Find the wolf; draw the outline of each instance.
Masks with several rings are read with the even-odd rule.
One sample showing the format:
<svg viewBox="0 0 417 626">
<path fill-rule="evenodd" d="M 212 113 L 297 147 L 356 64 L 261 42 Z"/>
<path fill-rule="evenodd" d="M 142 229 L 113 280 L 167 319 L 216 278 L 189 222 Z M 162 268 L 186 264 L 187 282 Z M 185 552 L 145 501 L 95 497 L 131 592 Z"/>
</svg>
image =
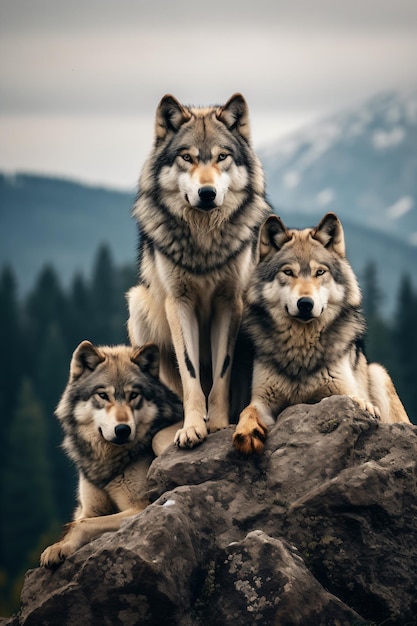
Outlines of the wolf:
<svg viewBox="0 0 417 626">
<path fill-rule="evenodd" d="M 54 567 L 84 544 L 103 533 L 117 530 L 123 518 L 134 515 L 144 509 L 148 503 L 146 496 L 146 475 L 153 457 L 151 445 L 152 438 L 159 429 L 181 420 L 183 413 L 181 400 L 159 380 L 159 354 L 156 345 L 148 344 L 138 348 L 127 346 L 94 346 L 90 341 L 83 341 L 76 349 L 71 360 L 69 380 L 55 412 L 64 430 L 64 449 L 79 471 L 78 503 L 73 520 L 62 540 L 45 549 L 40 558 L 41 566 Z"/>
<path fill-rule="evenodd" d="M 161 355 L 161 378 L 172 390 L 181 395 L 184 405 L 184 422 L 175 435 L 175 443 L 182 448 L 192 447 L 204 440 L 208 433 L 228 426 L 230 376 L 235 342 L 243 310 L 243 294 L 256 259 L 259 228 L 272 211 L 267 201 L 262 167 L 251 146 L 248 107 L 242 94 L 234 94 L 224 105 L 200 107 L 182 105 L 171 94 L 163 97 L 156 112 L 154 145 L 141 173 L 138 196 L 133 210 L 139 229 L 139 283 L 128 292 L 129 315 L 128 326 L 130 340 L 133 346 L 152 341 L 158 345 Z"/>
<path fill-rule="evenodd" d="M 242 411 L 232 440 L 236 449 L 243 453 L 262 452 L 268 427 L 285 407 L 298 403 L 314 403 L 332 395 L 348 395 L 372 415 L 384 422 L 410 422 L 387 371 L 378 363 L 368 363 L 363 350 L 365 329 L 365 322 L 361 309 L 361 294 L 356 277 L 346 257 L 344 234 L 340 219 L 333 213 L 327 213 L 316 227 L 302 230 L 288 229 L 278 216 L 270 215 L 261 230 L 259 254 L 260 260 L 249 285 L 242 327 L 253 343 L 255 356 L 250 404 Z"/>
</svg>

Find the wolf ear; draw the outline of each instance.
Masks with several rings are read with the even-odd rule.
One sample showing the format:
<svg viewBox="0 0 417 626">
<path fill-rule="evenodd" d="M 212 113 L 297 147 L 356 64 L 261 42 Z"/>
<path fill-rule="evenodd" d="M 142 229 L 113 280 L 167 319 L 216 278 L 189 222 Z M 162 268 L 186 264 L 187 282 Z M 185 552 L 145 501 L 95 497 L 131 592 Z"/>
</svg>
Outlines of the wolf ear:
<svg viewBox="0 0 417 626">
<path fill-rule="evenodd" d="M 191 116 L 190 112 L 180 104 L 176 98 L 169 94 L 168 94 L 163 97 L 158 106 L 156 114 L 155 129 L 155 133 L 158 140 L 164 139 L 169 132 L 176 133 L 182 124 L 189 120 Z"/>
<path fill-rule="evenodd" d="M 259 238 L 259 256 L 261 260 L 278 250 L 291 238 L 291 234 L 285 226 L 280 218 L 274 214 L 268 217 L 261 228 Z"/>
<path fill-rule="evenodd" d="M 249 112 L 247 104 L 244 98 L 240 93 L 235 93 L 226 103 L 226 104 L 219 108 L 216 114 L 217 118 L 225 124 L 229 131 L 236 131 L 249 143 L 250 139 Z"/>
<path fill-rule="evenodd" d="M 159 370 L 160 356 L 158 347 L 152 343 L 147 343 L 141 347 L 137 348 L 131 356 L 131 360 L 138 365 L 143 372 L 147 373 L 156 378 L 159 376 Z"/>
<path fill-rule="evenodd" d="M 86 370 L 93 371 L 99 364 L 105 360 L 105 356 L 89 341 L 86 340 L 81 342 L 74 352 L 72 358 L 70 366 L 70 381 L 77 380 Z"/>
<path fill-rule="evenodd" d="M 343 226 L 335 213 L 329 212 L 323 218 L 317 227 L 313 229 L 312 236 L 315 239 L 321 242 L 325 248 L 332 250 L 341 257 L 345 257 L 345 244 Z"/>
</svg>

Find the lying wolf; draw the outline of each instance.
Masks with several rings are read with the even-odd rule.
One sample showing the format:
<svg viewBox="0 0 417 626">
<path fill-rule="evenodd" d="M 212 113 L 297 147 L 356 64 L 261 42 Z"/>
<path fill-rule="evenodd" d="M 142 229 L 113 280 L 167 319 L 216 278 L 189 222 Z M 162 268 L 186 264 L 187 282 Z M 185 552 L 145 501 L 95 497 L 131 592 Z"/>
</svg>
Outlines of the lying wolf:
<svg viewBox="0 0 417 626">
<path fill-rule="evenodd" d="M 363 352 L 365 321 L 360 309 L 361 295 L 357 280 L 345 256 L 344 234 L 341 223 L 334 213 L 327 213 L 317 227 L 303 230 L 287 229 L 278 217 L 270 215 L 262 229 L 260 239 L 260 261 L 253 275 L 248 292 L 248 304 L 242 327 L 252 340 L 255 356 L 251 402 L 242 412 L 233 437 L 234 446 L 243 453 L 262 452 L 268 427 L 285 407 L 298 403 L 314 403 L 332 395 L 349 395 L 364 409 L 384 422 L 410 422 L 386 370 L 379 364 L 367 362 Z"/>
<path fill-rule="evenodd" d="M 153 435 L 159 430 L 182 419 L 182 405 L 177 396 L 161 383 L 158 377 L 159 369 L 159 355 L 157 347 L 151 344 L 136 349 L 127 346 L 97 347 L 87 341 L 83 341 L 74 352 L 71 363 L 69 381 L 56 410 L 56 414 L 64 430 L 64 449 L 75 464 L 79 473 L 78 507 L 64 537 L 43 552 L 40 561 L 42 566 L 51 567 L 57 565 L 83 545 L 103 533 L 117 530 L 123 518 L 134 515 L 146 507 L 146 475 L 153 457 L 151 445 Z"/>
</svg>

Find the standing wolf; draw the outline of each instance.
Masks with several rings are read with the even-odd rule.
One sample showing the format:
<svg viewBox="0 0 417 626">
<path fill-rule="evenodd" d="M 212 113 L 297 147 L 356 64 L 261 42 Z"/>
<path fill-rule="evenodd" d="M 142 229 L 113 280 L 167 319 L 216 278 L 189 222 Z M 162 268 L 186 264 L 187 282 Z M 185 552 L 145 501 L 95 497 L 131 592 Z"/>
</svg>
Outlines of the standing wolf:
<svg viewBox="0 0 417 626">
<path fill-rule="evenodd" d="M 69 381 L 57 408 L 56 412 L 65 433 L 64 448 L 79 470 L 78 506 L 74 518 L 62 540 L 47 548 L 41 556 L 41 565 L 48 567 L 57 565 L 87 542 L 105 532 L 118 530 L 122 519 L 140 512 L 147 505 L 146 490 L 146 475 L 153 456 L 151 446 L 152 437 L 158 430 L 178 421 L 182 416 L 182 404 L 177 396 L 158 379 L 159 357 L 157 346 L 149 344 L 137 349 L 126 346 L 96 347 L 88 341 L 83 341 L 75 351 L 71 363 Z"/>
<path fill-rule="evenodd" d="M 349 395 L 362 407 L 385 422 L 410 422 L 386 370 L 379 364 L 367 362 L 362 350 L 365 322 L 360 310 L 361 296 L 356 278 L 345 256 L 344 234 L 341 223 L 334 213 L 327 213 L 316 228 L 301 230 L 288 230 L 277 216 L 270 216 L 261 231 L 260 244 L 260 262 L 253 275 L 248 292 L 248 304 L 243 326 L 254 344 L 255 358 L 251 403 L 241 414 L 233 439 L 235 447 L 243 453 L 262 452 L 268 426 L 285 407 L 298 403 L 313 403 L 332 395 Z"/>
<path fill-rule="evenodd" d="M 136 346 L 151 341 L 157 344 L 161 353 L 161 379 L 184 398 L 184 425 L 175 435 L 175 443 L 181 447 L 192 447 L 204 439 L 207 433 L 227 426 L 229 414 L 229 385 L 234 346 L 242 314 L 242 297 L 255 259 L 259 227 L 272 211 L 265 199 L 264 175 L 261 166 L 251 147 L 247 104 L 241 94 L 235 94 L 222 106 L 198 108 L 181 105 L 172 95 L 166 95 L 157 108 L 154 146 L 141 175 L 138 198 L 133 213 L 138 222 L 140 239 L 139 284 L 128 293 L 130 315 L 128 324 L 131 343 Z"/>
</svg>

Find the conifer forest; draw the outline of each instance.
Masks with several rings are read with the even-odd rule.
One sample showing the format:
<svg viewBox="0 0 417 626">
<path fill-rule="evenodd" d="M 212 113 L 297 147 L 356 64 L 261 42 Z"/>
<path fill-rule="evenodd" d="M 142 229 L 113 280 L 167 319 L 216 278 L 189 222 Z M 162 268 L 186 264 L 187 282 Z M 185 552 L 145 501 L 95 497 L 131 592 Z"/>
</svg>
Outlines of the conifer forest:
<svg viewBox="0 0 417 626">
<path fill-rule="evenodd" d="M 75 503 L 76 471 L 61 449 L 62 435 L 54 410 L 67 381 L 72 352 L 83 338 L 98 344 L 127 343 L 126 321 L 128 316 L 125 293 L 136 282 L 136 267 L 115 267 L 109 247 L 102 245 L 97 251 L 90 277 L 76 274 L 69 287 L 64 288 L 53 266 L 45 266 L 28 294 L 21 298 L 12 266 L 0 267 L 0 413 L 3 448 L 0 457 L 0 496 L 1 502 L 0 535 L 0 615 L 8 615 L 16 609 L 24 574 L 28 568 L 37 567 L 42 548 L 58 539 L 64 524 L 71 519 Z M 390 373 L 411 420 L 417 424 L 417 294 L 408 275 L 404 275 L 398 290 L 395 311 L 389 320 L 380 313 L 384 296 L 376 266 L 370 262 L 359 277 L 363 293 L 363 308 L 368 324 L 366 351 L 368 359 L 383 363 Z"/>
</svg>

